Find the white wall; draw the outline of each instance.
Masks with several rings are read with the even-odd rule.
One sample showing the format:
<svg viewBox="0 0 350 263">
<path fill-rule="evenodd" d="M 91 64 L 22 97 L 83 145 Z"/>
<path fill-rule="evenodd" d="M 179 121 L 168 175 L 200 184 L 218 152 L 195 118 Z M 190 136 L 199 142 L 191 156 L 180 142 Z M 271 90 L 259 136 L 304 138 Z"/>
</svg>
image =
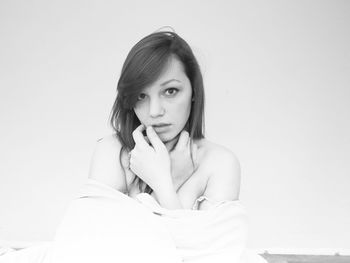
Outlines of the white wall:
<svg viewBox="0 0 350 263">
<path fill-rule="evenodd" d="M 206 117 L 207 137 L 232 149 L 239 158 L 242 166 L 241 200 L 248 207 L 251 223 L 250 248 L 350 248 L 350 203 L 349 180 L 350 172 L 350 33 L 350 1 L 174 1 L 170 2 L 160 1 L 46 1 L 2 0 L 0 4 L 0 193 L 0 239 L 33 241 L 50 240 L 68 202 L 87 175 L 93 148 L 97 139 L 113 132 L 107 122 L 116 93 L 116 85 L 122 64 L 130 48 L 142 37 L 165 25 L 171 25 L 194 49 L 203 70 L 207 100 Z"/>
</svg>

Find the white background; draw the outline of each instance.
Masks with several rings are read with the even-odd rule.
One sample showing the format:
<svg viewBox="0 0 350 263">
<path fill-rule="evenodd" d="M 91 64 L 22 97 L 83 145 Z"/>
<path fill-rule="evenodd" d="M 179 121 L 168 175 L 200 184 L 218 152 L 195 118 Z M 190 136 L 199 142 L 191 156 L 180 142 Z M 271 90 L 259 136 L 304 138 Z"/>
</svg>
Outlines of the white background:
<svg viewBox="0 0 350 263">
<path fill-rule="evenodd" d="M 116 87 L 122 64 L 130 48 L 143 37 L 163 26 L 169 25 L 192 46 L 202 68 L 206 92 L 206 134 L 208 139 L 227 146 L 238 156 L 242 167 L 241 201 L 246 205 L 250 218 L 250 248 L 350 248 L 350 157 L 350 1 L 138 1 L 39 1 L 1 0 L 0 7 L 0 239 L 11 240 L 36 241 L 51 239 L 68 203 L 88 175 L 90 159 L 97 139 L 112 133 L 108 123 L 109 116 L 116 94 Z"/>
</svg>

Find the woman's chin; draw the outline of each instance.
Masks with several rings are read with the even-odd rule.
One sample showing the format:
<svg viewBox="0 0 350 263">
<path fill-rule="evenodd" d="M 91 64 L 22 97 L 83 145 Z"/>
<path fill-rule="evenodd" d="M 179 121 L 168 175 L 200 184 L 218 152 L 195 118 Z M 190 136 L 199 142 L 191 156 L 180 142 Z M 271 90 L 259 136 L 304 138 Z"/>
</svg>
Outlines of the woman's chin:
<svg viewBox="0 0 350 263">
<path fill-rule="evenodd" d="M 169 145 L 171 149 L 172 148 L 173 148 L 172 146 L 177 143 L 178 139 L 178 135 L 174 136 L 174 135 L 163 133 L 163 135 L 162 133 L 158 134 L 158 135 L 160 139 L 167 147 L 167 149 Z"/>
<path fill-rule="evenodd" d="M 165 145 L 168 150 L 169 151 L 173 150 L 176 145 L 179 138 L 178 136 L 170 136 L 166 137 L 168 136 L 163 136 L 163 139 L 160 135 L 160 138 Z"/>
<path fill-rule="evenodd" d="M 158 134 L 158 135 L 160 139 L 164 144 L 167 143 L 171 142 L 174 138 L 175 137 L 171 136 L 168 134 L 162 133 L 164 134 Z"/>
</svg>

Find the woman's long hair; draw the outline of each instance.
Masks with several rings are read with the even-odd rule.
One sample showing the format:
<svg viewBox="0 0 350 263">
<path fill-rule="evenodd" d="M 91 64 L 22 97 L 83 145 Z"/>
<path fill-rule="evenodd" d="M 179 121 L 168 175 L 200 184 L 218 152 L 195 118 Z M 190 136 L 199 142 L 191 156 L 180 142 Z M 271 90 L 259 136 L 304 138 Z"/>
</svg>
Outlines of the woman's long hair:
<svg viewBox="0 0 350 263">
<path fill-rule="evenodd" d="M 167 31 L 161 31 L 150 34 L 139 41 L 130 51 L 123 65 L 117 88 L 117 96 L 112 109 L 110 119 L 110 124 L 115 132 L 122 146 L 120 151 L 119 160 L 122 166 L 122 152 L 125 151 L 129 152 L 134 148 L 135 144 L 131 133 L 141 124 L 133 110 L 136 103 L 139 93 L 147 86 L 155 82 L 166 66 L 171 56 L 174 56 L 182 62 L 187 76 L 191 83 L 193 98 L 190 115 L 185 127 L 189 133 L 191 140 L 204 138 L 204 95 L 203 80 L 199 65 L 190 47 L 180 36 L 173 32 Z M 151 193 L 152 189 L 138 177 L 134 178 L 139 180 L 139 188 L 141 192 Z"/>
</svg>

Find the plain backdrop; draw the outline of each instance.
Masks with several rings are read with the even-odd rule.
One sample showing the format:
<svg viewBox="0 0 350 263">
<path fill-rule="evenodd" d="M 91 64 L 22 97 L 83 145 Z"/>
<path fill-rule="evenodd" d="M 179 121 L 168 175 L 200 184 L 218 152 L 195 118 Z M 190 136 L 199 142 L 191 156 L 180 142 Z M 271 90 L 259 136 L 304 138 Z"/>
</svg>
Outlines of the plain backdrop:
<svg viewBox="0 0 350 263">
<path fill-rule="evenodd" d="M 108 120 L 116 94 L 116 86 L 122 65 L 131 47 L 143 37 L 163 26 L 170 26 L 191 45 L 203 71 L 206 94 L 206 137 L 229 148 L 238 156 L 242 170 L 241 192 L 240 199 L 247 208 L 250 220 L 249 248 L 327 248 L 331 249 L 350 248 L 350 63 L 350 1 L 309 1 L 160 1 L 88 1 L 0 0 L 0 239 L 30 241 L 50 240 L 69 202 L 88 175 L 90 161 L 97 139 L 112 133 Z"/>
</svg>

